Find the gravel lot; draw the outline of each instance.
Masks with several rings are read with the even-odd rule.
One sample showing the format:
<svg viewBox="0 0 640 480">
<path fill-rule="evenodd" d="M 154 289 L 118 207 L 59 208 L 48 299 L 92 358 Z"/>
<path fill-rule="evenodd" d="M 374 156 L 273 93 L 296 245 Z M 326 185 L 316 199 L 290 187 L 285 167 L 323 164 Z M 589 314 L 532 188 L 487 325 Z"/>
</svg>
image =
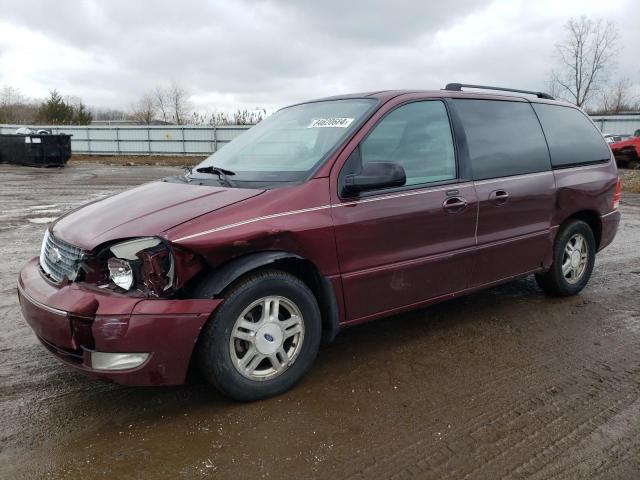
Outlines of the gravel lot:
<svg viewBox="0 0 640 480">
<path fill-rule="evenodd" d="M 633 170 L 626 169 L 624 170 L 619 170 L 620 175 L 622 182 L 623 191 L 635 193 L 640 193 L 640 170 L 635 169 Z"/>
<path fill-rule="evenodd" d="M 92 163 L 90 164 L 111 165 L 134 166 L 144 165 L 155 166 L 174 166 L 178 167 L 191 166 L 195 166 L 207 157 L 205 156 L 188 156 L 180 155 L 176 156 L 166 155 L 125 155 L 119 156 L 97 155 L 84 155 L 74 154 L 69 161 L 69 165 Z"/>
<path fill-rule="evenodd" d="M 545 297 L 530 278 L 414 312 L 356 327 L 340 334 L 334 343 L 322 349 L 314 368 L 295 390 L 276 398 L 253 404 L 233 404 L 199 381 L 177 388 L 125 388 L 89 379 L 65 368 L 40 346 L 21 316 L 15 292 L 16 273 L 23 262 L 37 254 L 46 222 L 83 203 L 180 170 L 175 167 L 130 167 L 72 162 L 66 169 L 45 170 L 0 165 L 0 250 L 2 261 L 0 275 L 0 478 L 301 478 L 572 478 L 638 479 L 640 459 L 640 194 L 624 193 L 621 206 L 623 220 L 616 241 L 598 256 L 594 275 L 587 289 L 576 298 L 556 299 Z"/>
</svg>

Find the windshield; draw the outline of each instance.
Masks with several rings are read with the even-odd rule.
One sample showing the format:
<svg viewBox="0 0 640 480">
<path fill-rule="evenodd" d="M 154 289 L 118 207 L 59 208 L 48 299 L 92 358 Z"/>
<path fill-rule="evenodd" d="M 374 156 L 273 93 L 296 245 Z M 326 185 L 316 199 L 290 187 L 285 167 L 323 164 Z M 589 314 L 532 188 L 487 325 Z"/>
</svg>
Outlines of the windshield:
<svg viewBox="0 0 640 480">
<path fill-rule="evenodd" d="M 285 108 L 275 113 L 247 131 L 199 164 L 192 172 L 192 178 L 204 178 L 205 174 L 196 170 L 208 167 L 215 167 L 233 172 L 232 181 L 239 186 L 246 182 L 253 182 L 269 184 L 284 182 L 298 182 L 304 180 L 311 172 L 360 122 L 376 103 L 374 99 L 345 99 L 307 103 Z"/>
</svg>

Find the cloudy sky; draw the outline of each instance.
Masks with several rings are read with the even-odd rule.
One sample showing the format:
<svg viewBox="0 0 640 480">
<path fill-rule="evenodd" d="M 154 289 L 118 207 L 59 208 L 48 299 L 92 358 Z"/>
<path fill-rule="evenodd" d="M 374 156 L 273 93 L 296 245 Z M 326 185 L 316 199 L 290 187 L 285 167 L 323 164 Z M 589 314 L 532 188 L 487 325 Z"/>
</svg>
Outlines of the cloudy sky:
<svg viewBox="0 0 640 480">
<path fill-rule="evenodd" d="M 440 88 L 451 81 L 543 89 L 554 58 L 554 45 L 563 37 L 563 26 L 569 18 L 583 15 L 615 21 L 619 29 L 621 50 L 615 76 L 626 77 L 640 87 L 640 2 L 636 0 L 438 0 L 348 1 L 344 0 L 220 1 L 173 0 L 169 1 L 116 0 L 76 1 L 4 1 L 0 21 L 0 85 L 13 85 L 30 98 L 42 98 L 54 87 L 66 95 L 78 96 L 91 106 L 126 109 L 144 92 L 175 81 L 190 93 L 193 106 L 203 112 L 261 106 L 271 109 L 305 99 L 347 92 L 400 88 Z"/>
</svg>

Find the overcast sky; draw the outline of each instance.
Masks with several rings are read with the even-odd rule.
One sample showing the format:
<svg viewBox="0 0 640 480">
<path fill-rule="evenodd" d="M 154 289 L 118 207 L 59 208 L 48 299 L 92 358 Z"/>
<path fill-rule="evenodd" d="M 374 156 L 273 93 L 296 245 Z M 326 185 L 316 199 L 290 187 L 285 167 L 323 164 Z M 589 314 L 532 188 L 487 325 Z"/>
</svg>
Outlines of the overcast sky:
<svg viewBox="0 0 640 480">
<path fill-rule="evenodd" d="M 563 37 L 563 26 L 569 18 L 583 16 L 613 20 L 620 30 L 620 52 L 616 76 L 627 77 L 640 88 L 640 1 L 636 0 L 476 0 L 350 1 L 346 0 L 254 1 L 232 0 L 224 2 L 185 0 L 157 1 L 126 0 L 70 1 L 4 1 L 0 18 L 0 85 L 17 86 L 26 97 L 41 98 L 53 87 L 66 95 L 78 96 L 91 106 L 127 109 L 141 94 L 174 80 L 190 93 L 193 106 L 203 112 L 261 106 L 271 109 L 301 100 L 347 92 L 400 88 L 442 88 L 446 82 L 481 83 L 543 90 L 554 58 L 554 45 Z"/>
</svg>

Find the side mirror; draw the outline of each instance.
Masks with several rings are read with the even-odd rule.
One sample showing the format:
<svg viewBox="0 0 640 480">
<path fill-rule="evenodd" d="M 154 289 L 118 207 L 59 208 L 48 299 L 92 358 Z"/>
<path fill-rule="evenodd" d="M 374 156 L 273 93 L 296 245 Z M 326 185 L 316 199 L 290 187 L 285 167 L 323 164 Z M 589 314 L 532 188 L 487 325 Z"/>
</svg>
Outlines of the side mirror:
<svg viewBox="0 0 640 480">
<path fill-rule="evenodd" d="M 396 163 L 390 162 L 375 162 L 364 165 L 361 172 L 347 175 L 344 180 L 343 194 L 352 195 L 365 191 L 403 186 L 406 181 L 406 175 L 402 166 Z"/>
</svg>

